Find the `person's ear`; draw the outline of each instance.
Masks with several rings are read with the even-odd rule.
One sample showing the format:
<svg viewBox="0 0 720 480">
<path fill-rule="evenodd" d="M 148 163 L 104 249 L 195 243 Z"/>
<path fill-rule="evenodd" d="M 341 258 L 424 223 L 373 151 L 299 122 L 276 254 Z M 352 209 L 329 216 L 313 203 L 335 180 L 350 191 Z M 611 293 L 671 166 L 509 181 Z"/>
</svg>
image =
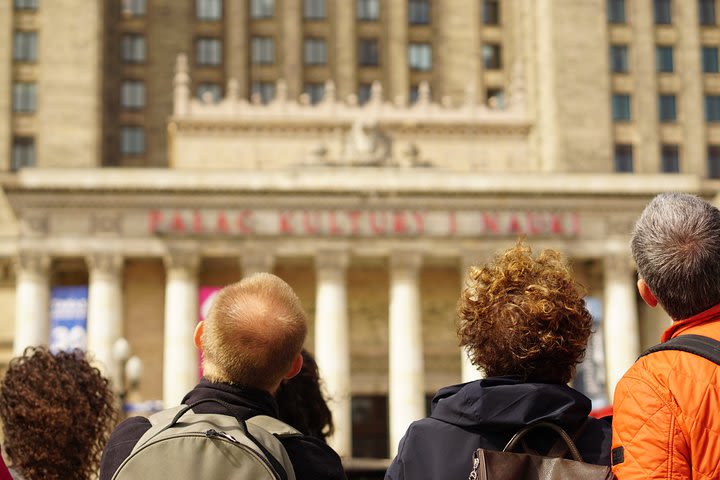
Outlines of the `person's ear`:
<svg viewBox="0 0 720 480">
<path fill-rule="evenodd" d="M 194 336 L 194 343 L 197 349 L 201 351 L 203 350 L 202 339 L 202 334 L 204 330 L 204 321 L 199 321 L 195 329 Z"/>
<path fill-rule="evenodd" d="M 290 369 L 283 378 L 287 380 L 297 375 L 300 371 L 302 367 L 303 363 L 303 359 L 302 354 L 298 354 L 296 358 L 294 359 Z"/>
<path fill-rule="evenodd" d="M 645 303 L 651 307 L 657 307 L 658 301 L 650 289 L 646 282 L 642 279 L 638 279 L 637 283 L 637 287 L 639 292 Z"/>
</svg>

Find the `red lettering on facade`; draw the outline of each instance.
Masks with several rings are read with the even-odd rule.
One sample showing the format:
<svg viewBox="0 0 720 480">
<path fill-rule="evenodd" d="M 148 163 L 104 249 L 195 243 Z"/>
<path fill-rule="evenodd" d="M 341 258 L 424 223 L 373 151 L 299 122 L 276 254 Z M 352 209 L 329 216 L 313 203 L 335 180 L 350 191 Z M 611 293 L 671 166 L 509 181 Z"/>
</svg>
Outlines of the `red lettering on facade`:
<svg viewBox="0 0 720 480">
<path fill-rule="evenodd" d="M 456 213 L 454 212 L 448 212 L 448 234 L 451 235 L 455 235 L 457 231 L 457 220 Z"/>
<path fill-rule="evenodd" d="M 222 211 L 218 213 L 216 224 L 216 229 L 218 232 L 225 233 L 229 233 L 230 227 L 229 229 L 229 224 L 226 216 L 224 212 L 222 212 Z"/>
<path fill-rule="evenodd" d="M 564 229 L 560 219 L 560 215 L 558 214 L 552 214 L 551 217 L 551 232 L 554 233 L 560 234 L 564 233 Z"/>
<path fill-rule="evenodd" d="M 328 216 L 329 226 L 329 233 L 332 235 L 338 235 L 342 234 L 342 232 L 339 227 L 337 223 L 336 213 L 334 211 L 330 212 L 329 212 Z"/>
<path fill-rule="evenodd" d="M 280 233 L 284 233 L 291 234 L 293 233 L 293 229 L 291 219 L 291 212 L 281 212 L 279 215 L 279 227 Z"/>
<path fill-rule="evenodd" d="M 482 213 L 482 217 L 484 229 L 493 233 L 498 233 L 499 231 L 497 214 Z"/>
<path fill-rule="evenodd" d="M 320 216 L 318 212 L 309 212 L 305 211 L 303 215 L 303 229 L 306 234 L 315 234 L 320 231 L 320 227 L 321 221 Z"/>
<path fill-rule="evenodd" d="M 236 218 L 236 225 L 238 232 L 244 234 L 248 234 L 253 233 L 253 227 L 247 223 L 252 219 L 253 212 L 249 210 L 244 210 L 238 214 Z"/>
<path fill-rule="evenodd" d="M 201 233 L 203 230 L 203 226 L 202 217 L 199 211 L 195 210 L 193 213 L 193 232 L 196 233 Z"/>
<path fill-rule="evenodd" d="M 509 221 L 508 230 L 512 233 L 518 234 L 522 233 L 523 230 L 518 218 L 516 214 L 511 214 L 510 217 Z"/>
<path fill-rule="evenodd" d="M 393 229 L 394 233 L 399 234 L 405 234 L 407 231 L 407 225 L 405 219 L 405 214 L 402 212 L 394 212 L 393 217 Z"/>
<path fill-rule="evenodd" d="M 356 211 L 352 211 L 347 215 L 349 215 L 351 228 L 351 234 L 356 235 L 360 233 L 360 220 L 363 212 Z"/>
<path fill-rule="evenodd" d="M 538 222 L 540 215 L 532 212 L 527 214 L 528 233 L 533 234 L 538 234 L 542 233 L 542 224 Z"/>
<path fill-rule="evenodd" d="M 150 210 L 149 215 L 149 230 L 151 233 L 156 232 L 159 228 L 160 223 L 163 218 L 163 212 L 156 210 Z"/>
<path fill-rule="evenodd" d="M 185 225 L 184 221 L 180 212 L 176 212 L 173 216 L 172 222 L 171 225 L 173 231 L 178 232 L 184 232 L 185 230 Z"/>
<path fill-rule="evenodd" d="M 369 215 L 369 220 L 371 232 L 378 235 L 384 234 L 386 233 L 387 225 L 386 226 L 387 220 L 385 213 L 375 212 L 370 212 Z M 379 216 L 381 220 L 381 223 L 377 221 Z"/>
</svg>

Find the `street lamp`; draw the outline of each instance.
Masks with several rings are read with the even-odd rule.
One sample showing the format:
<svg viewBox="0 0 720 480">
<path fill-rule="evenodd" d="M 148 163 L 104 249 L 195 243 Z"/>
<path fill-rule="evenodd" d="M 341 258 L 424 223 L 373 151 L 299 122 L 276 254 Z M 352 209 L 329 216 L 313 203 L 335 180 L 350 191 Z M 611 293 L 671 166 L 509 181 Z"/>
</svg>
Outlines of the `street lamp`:
<svg viewBox="0 0 720 480">
<path fill-rule="evenodd" d="M 141 377 L 143 372 L 143 364 L 139 357 L 135 355 L 131 355 L 131 349 L 129 343 L 125 338 L 122 337 L 117 339 L 113 345 L 112 354 L 118 368 L 116 370 L 118 376 L 116 385 L 118 397 L 124 412 L 126 409 L 126 401 L 129 394 L 137 389 Z"/>
</svg>

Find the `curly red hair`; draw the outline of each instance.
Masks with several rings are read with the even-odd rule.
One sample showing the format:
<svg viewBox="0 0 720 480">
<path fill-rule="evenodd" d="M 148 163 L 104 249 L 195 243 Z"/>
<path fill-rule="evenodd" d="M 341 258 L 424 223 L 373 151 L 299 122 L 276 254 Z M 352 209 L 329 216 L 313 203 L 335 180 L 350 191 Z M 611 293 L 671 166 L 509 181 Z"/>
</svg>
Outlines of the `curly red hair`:
<svg viewBox="0 0 720 480">
<path fill-rule="evenodd" d="M 72 479 L 83 480 L 95 478 L 101 453 L 116 419 L 116 412 L 114 396 L 107 379 L 103 377 L 98 369 L 91 366 L 82 351 L 52 353 L 43 347 L 29 347 L 22 356 L 12 359 L 0 389 L 0 411 L 5 439 L 4 447 L 14 466 L 29 480 L 39 479 L 48 480 Z"/>
<path fill-rule="evenodd" d="M 518 375 L 524 381 L 559 383 L 566 383 L 571 379 L 577 365 L 583 358 L 592 327 L 592 318 L 585 305 L 582 288 L 574 280 L 567 265 L 563 262 L 559 253 L 552 250 L 543 250 L 537 258 L 533 258 L 531 248 L 522 242 L 495 257 L 489 264 L 472 267 L 457 306 L 459 345 L 468 347 L 470 358 L 473 364 L 484 369 L 488 376 Z"/>
</svg>

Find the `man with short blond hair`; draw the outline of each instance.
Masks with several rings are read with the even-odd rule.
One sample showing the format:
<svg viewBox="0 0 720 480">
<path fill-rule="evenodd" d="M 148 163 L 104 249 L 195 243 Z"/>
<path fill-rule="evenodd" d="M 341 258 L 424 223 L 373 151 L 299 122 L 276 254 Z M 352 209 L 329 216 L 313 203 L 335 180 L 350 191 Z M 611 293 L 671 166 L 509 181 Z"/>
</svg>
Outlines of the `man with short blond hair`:
<svg viewBox="0 0 720 480">
<path fill-rule="evenodd" d="M 268 273 L 258 273 L 224 288 L 217 294 L 206 320 L 198 324 L 195 333 L 195 344 L 203 353 L 203 377 L 198 385 L 185 396 L 181 403 L 189 405 L 208 399 L 220 400 L 228 407 L 211 401 L 194 406 L 193 411 L 200 414 L 231 414 L 241 422 L 259 414 L 278 418 L 278 406 L 273 396 L 283 380 L 291 378 L 299 372 L 302 366 L 301 350 L 307 333 L 307 320 L 299 299 L 290 286 L 278 277 Z M 338 455 L 320 439 L 296 434 L 279 438 L 293 466 L 297 479 L 333 480 L 346 478 Z M 150 422 L 145 417 L 133 417 L 120 424 L 111 436 L 102 456 L 100 480 L 109 480 L 150 426 Z"/>
</svg>

